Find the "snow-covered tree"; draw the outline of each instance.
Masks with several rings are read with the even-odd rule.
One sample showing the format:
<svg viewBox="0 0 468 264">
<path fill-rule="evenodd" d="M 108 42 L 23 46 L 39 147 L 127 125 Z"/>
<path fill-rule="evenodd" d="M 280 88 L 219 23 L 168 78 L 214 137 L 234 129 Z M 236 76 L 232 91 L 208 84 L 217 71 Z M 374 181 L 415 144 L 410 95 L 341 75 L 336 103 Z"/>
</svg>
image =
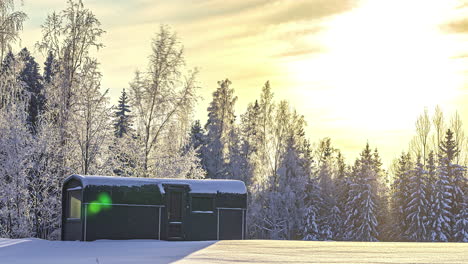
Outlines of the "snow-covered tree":
<svg viewBox="0 0 468 264">
<path fill-rule="evenodd" d="M 431 211 L 432 215 L 431 231 L 430 238 L 433 241 L 448 241 L 451 239 L 452 229 L 452 222 L 454 218 L 452 214 L 453 188 L 452 184 L 453 168 L 454 170 L 452 162 L 454 158 L 456 150 L 452 136 L 452 132 L 448 129 L 445 140 L 441 142 L 439 153 L 439 164 L 437 168 L 437 178 L 434 184 L 433 193 L 433 198 Z"/>
<path fill-rule="evenodd" d="M 421 156 L 423 165 L 425 165 L 427 155 L 429 146 L 429 135 L 431 131 L 431 124 L 429 116 L 427 109 L 425 109 L 423 114 L 419 116 L 416 122 L 416 135 L 413 139 L 410 146 L 414 156 Z"/>
<path fill-rule="evenodd" d="M 26 48 L 23 48 L 18 55 L 18 59 L 21 63 L 22 70 L 19 74 L 19 79 L 22 81 L 29 98 L 28 111 L 27 109 L 28 114 L 27 123 L 28 121 L 29 129 L 34 133 L 36 133 L 36 128 L 38 124 L 39 118 L 45 109 L 45 100 L 42 81 L 42 77 L 39 72 L 39 66 Z"/>
<path fill-rule="evenodd" d="M 114 128 L 114 132 L 115 136 L 121 138 L 125 135 L 129 134 L 132 130 L 132 123 L 131 116 L 128 114 L 131 113 L 131 112 L 129 104 L 129 99 L 126 92 L 125 93 L 125 89 L 123 89 L 120 97 L 119 98 L 118 104 L 114 113 L 115 115 Z"/>
<path fill-rule="evenodd" d="M 409 193 L 408 202 L 405 207 L 404 215 L 406 215 L 407 227 L 404 234 L 410 241 L 425 241 L 427 238 L 427 227 L 429 226 L 428 213 L 429 204 L 426 198 L 427 172 L 424 168 L 424 166 L 421 162 L 421 157 L 418 157 L 416 165 L 411 174 L 409 181 L 408 191 Z"/>
<path fill-rule="evenodd" d="M 135 115 L 137 133 L 144 146 L 144 169 L 146 172 L 145 176 L 154 175 L 155 165 L 158 161 L 156 159 L 161 153 L 167 151 L 161 149 L 161 146 L 169 147 L 179 149 L 183 146 L 184 142 L 174 143 L 174 138 L 186 138 L 188 130 L 183 132 L 183 136 L 177 135 L 171 135 L 171 140 L 173 144 L 169 145 L 164 142 L 164 138 L 168 138 L 169 133 L 176 131 L 177 122 L 182 121 L 179 114 L 194 105 L 197 99 L 196 92 L 197 87 L 196 78 L 197 71 L 188 72 L 185 77 L 183 72 L 185 61 L 182 48 L 175 33 L 171 32 L 167 26 L 161 26 L 151 44 L 152 48 L 147 72 L 145 74 L 137 72 L 134 79 L 130 85 L 131 95 L 131 102 Z"/>
<path fill-rule="evenodd" d="M 454 240 L 458 242 L 468 242 L 468 196 L 465 192 L 464 203 L 464 204 L 462 208 L 455 217 L 456 221 L 455 226 Z M 465 182 L 465 186 L 464 190 L 468 190 Z"/>
<path fill-rule="evenodd" d="M 197 120 L 192 124 L 191 128 L 187 142 L 183 149 L 182 154 L 183 156 L 193 150 L 200 163 L 201 168 L 203 169 L 205 174 L 206 174 L 206 170 L 203 166 L 203 149 L 205 142 L 205 133 L 203 128 L 199 120 Z"/>
<path fill-rule="evenodd" d="M 4 57 L 8 51 L 11 51 L 11 44 L 18 41 L 20 39 L 19 34 L 22 30 L 24 21 L 28 18 L 25 12 L 15 10 L 15 0 L 1 0 L 0 3 L 0 62 L 3 61 Z"/>
<path fill-rule="evenodd" d="M 438 106 L 436 106 L 432 120 L 432 123 L 434 127 L 435 132 L 433 136 L 433 147 L 434 145 L 433 151 L 435 151 L 436 156 L 437 156 L 439 148 L 444 136 L 445 126 L 444 115 L 441 108 Z"/>
<path fill-rule="evenodd" d="M 258 122 L 259 120 L 259 105 L 256 100 L 253 104 L 249 104 L 245 113 L 241 115 L 241 122 L 239 130 L 240 138 L 240 143 L 238 157 L 241 161 L 240 163 L 242 167 L 241 169 L 242 171 L 243 179 L 249 187 L 256 183 L 256 176 L 258 175 L 259 159 L 259 152 L 260 134 Z"/>
<path fill-rule="evenodd" d="M 107 91 L 101 94 L 100 85 L 101 74 L 98 70 L 97 62 L 93 60 L 87 60 L 78 78 L 78 82 L 80 85 L 80 89 L 77 93 L 77 99 L 72 109 L 73 113 L 71 127 L 74 132 L 71 136 L 72 142 L 72 154 L 76 157 L 75 162 L 71 161 L 73 168 L 80 173 L 85 174 L 100 174 L 106 170 L 103 156 L 109 143 L 111 133 L 110 128 L 110 110 L 108 103 Z"/>
<path fill-rule="evenodd" d="M 89 61 L 93 61 L 91 53 L 94 49 L 98 50 L 104 45 L 99 41 L 104 32 L 101 28 L 100 22 L 92 12 L 84 6 L 81 0 L 68 0 L 66 8 L 58 13 L 54 12 L 48 15 L 42 27 L 43 38 L 35 45 L 47 58 L 45 67 L 44 86 L 47 104 L 46 103 L 48 121 L 55 123 L 54 127 L 58 130 L 60 139 L 58 143 L 60 146 L 58 156 L 60 165 L 58 166 L 61 171 L 55 172 L 63 178 L 72 171 L 77 172 L 77 166 L 76 161 L 82 160 L 82 153 L 71 144 L 77 144 L 77 137 L 81 135 L 74 134 L 74 111 L 79 104 L 78 97 L 87 86 L 79 83 L 88 70 L 90 65 Z M 84 167 L 89 169 L 88 163 Z"/>
<path fill-rule="evenodd" d="M 28 186 L 29 194 L 31 220 L 33 236 L 45 239 L 60 239 L 61 207 L 61 186 L 64 175 L 59 174 L 64 170 L 61 167 L 60 135 L 55 123 L 47 121 L 51 119 L 44 117 L 39 120 L 32 146 Z M 45 115 L 49 114 L 46 111 Z"/>
<path fill-rule="evenodd" d="M 0 236 L 13 238 L 29 236 L 31 232 L 30 217 L 30 205 L 28 193 L 28 180 L 30 164 L 30 158 L 32 139 L 27 127 L 26 121 L 27 117 L 26 111 L 28 102 L 22 98 L 9 98 L 12 100 L 4 101 L 0 111 L 0 189 L 2 194 L 0 196 Z M 0 93 L 10 90 L 21 91 L 23 88 L 20 82 L 15 81 L 16 75 L 2 76 L 13 80 L 0 83 Z M 3 85 L 16 86 L 16 88 L 10 87 L 7 88 Z"/>
<path fill-rule="evenodd" d="M 348 177 L 348 167 L 345 162 L 344 157 L 339 150 L 336 150 L 335 169 L 334 186 L 333 190 L 334 196 L 336 203 L 332 210 L 330 217 L 330 221 L 333 228 L 333 240 L 344 240 L 345 225 L 345 221 L 347 217 L 345 209 L 346 207 L 346 202 L 348 198 L 349 190 L 350 183 Z"/>
<path fill-rule="evenodd" d="M 426 188 L 425 192 L 428 203 L 426 210 L 427 212 L 427 217 L 428 225 L 426 226 L 427 234 L 427 240 L 429 240 L 432 232 L 432 224 L 435 221 L 433 209 L 436 209 L 433 205 L 435 201 L 435 185 L 437 181 L 437 162 L 436 157 L 434 151 L 430 151 L 428 155 L 426 166 L 427 175 L 426 182 Z"/>
<path fill-rule="evenodd" d="M 54 56 L 54 53 L 50 51 L 49 51 L 47 55 L 46 61 L 44 62 L 43 75 L 42 74 L 43 78 L 45 84 L 50 84 L 51 81 L 54 76 L 58 71 L 58 63 Z"/>
<path fill-rule="evenodd" d="M 378 176 L 374 158 L 368 143 L 365 148 L 361 153 L 359 159 L 357 159 L 353 168 L 351 181 L 348 200 L 346 205 L 347 219 L 345 223 L 347 230 L 345 235 L 348 240 L 369 241 L 377 241 L 379 235 L 378 230 L 378 223 L 377 218 L 378 214 L 377 193 Z"/>
<path fill-rule="evenodd" d="M 209 178 L 224 178 L 227 176 L 226 165 L 228 162 L 229 157 L 230 139 L 231 132 L 234 128 L 235 124 L 234 123 L 235 119 L 234 108 L 237 98 L 234 94 L 234 89 L 230 87 L 231 81 L 227 79 L 217 82 L 219 86 L 213 94 L 213 99 L 208 108 L 208 119 L 205 126 L 206 134 L 206 144 L 203 151 L 204 161 L 204 167 L 206 168 Z"/>
<path fill-rule="evenodd" d="M 391 188 L 391 218 L 393 223 L 392 228 L 391 239 L 396 240 L 406 240 L 404 237 L 405 231 L 408 227 L 407 211 L 405 210 L 408 197 L 410 196 L 409 183 L 411 176 L 411 171 L 414 167 L 409 153 L 402 153 L 396 164 L 394 165 L 395 167 L 394 179 Z"/>
<path fill-rule="evenodd" d="M 320 226 L 319 227 L 320 219 L 319 210 L 322 203 L 322 199 L 320 195 L 320 190 L 317 177 L 310 177 L 305 185 L 306 197 L 304 202 L 306 207 L 304 216 L 303 239 L 306 240 L 319 240 L 322 238 L 322 234 Z"/>
<path fill-rule="evenodd" d="M 457 231 L 455 228 L 457 221 L 456 217 L 464 210 L 465 204 L 464 200 L 465 196 L 463 188 L 466 184 L 465 172 L 465 168 L 455 163 L 460 150 L 459 149 L 453 133 L 450 128 L 448 129 L 444 140 L 440 145 L 438 170 L 439 174 L 439 190 L 444 188 L 446 193 L 442 195 L 447 198 L 443 200 L 448 202 L 444 205 L 448 211 L 443 218 L 448 226 L 446 237 L 451 241 L 455 240 L 455 234 Z"/>
<path fill-rule="evenodd" d="M 315 160 L 317 160 L 317 169 L 316 174 L 319 181 L 321 201 L 319 204 L 320 209 L 319 213 L 320 229 L 321 235 L 320 239 L 324 240 L 337 239 L 341 232 L 341 228 L 344 224 L 342 217 L 343 216 L 342 205 L 339 205 L 339 199 L 344 197 L 339 197 L 340 191 L 345 191 L 344 184 L 345 184 L 343 172 L 339 170 L 344 170 L 342 161 L 335 157 L 336 149 L 332 147 L 330 138 L 324 138 L 319 142 L 315 152 Z M 336 180 L 335 177 L 342 177 Z M 340 184 L 337 183 L 341 180 Z"/>
</svg>

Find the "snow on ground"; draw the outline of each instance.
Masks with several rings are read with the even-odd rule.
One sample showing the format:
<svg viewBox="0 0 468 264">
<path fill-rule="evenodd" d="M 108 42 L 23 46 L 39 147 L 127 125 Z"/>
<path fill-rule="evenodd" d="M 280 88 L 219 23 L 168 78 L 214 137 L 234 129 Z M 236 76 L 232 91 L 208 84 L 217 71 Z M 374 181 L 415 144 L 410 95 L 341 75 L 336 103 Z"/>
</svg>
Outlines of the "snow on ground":
<svg viewBox="0 0 468 264">
<path fill-rule="evenodd" d="M 17 264 L 23 263 L 44 264 L 79 264 L 142 263 L 245 263 L 464 263 L 468 263 L 468 243 L 404 243 L 382 242 L 322 242 L 300 241 L 278 241 L 256 240 L 232 241 L 172 242 L 149 240 L 139 240 L 117 241 L 103 240 L 92 242 L 49 241 L 37 239 L 0 239 L 0 263 Z"/>
<path fill-rule="evenodd" d="M 0 263 L 3 264 L 100 264 L 140 263 L 144 264 L 165 263 L 172 263 L 192 253 L 211 245 L 216 242 L 211 241 L 193 242 L 170 242 L 154 240 L 128 240 L 124 241 L 114 240 L 102 240 L 91 242 L 65 241 L 50 241 L 31 238 L 14 240 L 6 239 L 0 239 Z"/>
</svg>

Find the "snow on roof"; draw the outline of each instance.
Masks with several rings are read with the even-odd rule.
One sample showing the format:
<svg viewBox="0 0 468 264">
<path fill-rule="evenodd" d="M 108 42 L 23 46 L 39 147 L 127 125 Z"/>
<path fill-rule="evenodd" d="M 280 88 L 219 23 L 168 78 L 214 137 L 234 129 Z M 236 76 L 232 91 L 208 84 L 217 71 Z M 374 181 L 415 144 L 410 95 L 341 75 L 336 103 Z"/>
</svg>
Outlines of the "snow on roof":
<svg viewBox="0 0 468 264">
<path fill-rule="evenodd" d="M 72 179 L 77 179 L 82 183 L 83 187 L 104 185 L 111 186 L 126 186 L 130 187 L 134 186 L 153 185 L 157 185 L 163 194 L 164 192 L 164 184 L 188 185 L 190 189 L 190 193 L 227 193 L 244 194 L 247 192 L 245 184 L 241 181 L 235 180 L 218 180 L 214 179 L 206 180 L 184 179 L 169 179 L 147 178 L 127 177 L 103 176 L 71 175 L 64 181 L 66 182 Z"/>
</svg>

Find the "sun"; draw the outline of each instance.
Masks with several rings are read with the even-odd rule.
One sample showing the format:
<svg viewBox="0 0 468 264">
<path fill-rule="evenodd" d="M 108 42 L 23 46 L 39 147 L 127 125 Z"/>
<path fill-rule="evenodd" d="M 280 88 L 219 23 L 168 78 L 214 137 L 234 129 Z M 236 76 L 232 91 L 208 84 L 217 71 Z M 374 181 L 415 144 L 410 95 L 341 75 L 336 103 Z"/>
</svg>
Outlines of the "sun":
<svg viewBox="0 0 468 264">
<path fill-rule="evenodd" d="M 325 96 L 329 108 L 331 103 L 335 115 L 352 121 L 354 125 L 368 125 L 377 130 L 397 129 L 412 123 L 417 115 L 423 111 L 425 107 L 432 108 L 436 105 L 449 105 L 463 84 L 462 76 L 453 59 L 456 48 L 453 39 L 442 31 L 440 25 L 447 21 L 456 3 L 451 1 L 423 1 L 419 0 L 403 1 L 402 0 L 363 1 L 359 7 L 345 14 L 340 15 L 326 22 L 326 30 L 317 38 L 325 50 L 322 54 L 287 62 L 287 66 L 296 81 L 303 84 L 302 90 L 308 92 L 310 97 Z"/>
</svg>

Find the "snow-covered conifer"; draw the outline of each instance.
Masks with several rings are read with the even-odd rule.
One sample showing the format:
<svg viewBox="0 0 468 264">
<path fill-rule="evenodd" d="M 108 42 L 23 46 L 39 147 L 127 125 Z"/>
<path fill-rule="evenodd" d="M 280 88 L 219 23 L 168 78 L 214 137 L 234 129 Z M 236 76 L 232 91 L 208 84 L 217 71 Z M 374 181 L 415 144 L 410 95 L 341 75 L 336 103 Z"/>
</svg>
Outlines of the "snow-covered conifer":
<svg viewBox="0 0 468 264">
<path fill-rule="evenodd" d="M 120 97 L 119 98 L 118 104 L 116 109 L 114 113 L 115 115 L 114 127 L 115 131 L 114 132 L 115 136 L 120 138 L 129 133 L 132 131 L 132 123 L 131 116 L 128 114 L 131 113 L 131 112 L 129 104 L 129 99 L 125 90 L 126 89 L 123 89 Z"/>
<path fill-rule="evenodd" d="M 377 219 L 378 211 L 376 201 L 377 201 L 376 192 L 378 176 L 377 174 L 377 170 L 374 165 L 374 158 L 368 143 L 365 148 L 361 153 L 353 168 L 349 194 L 346 209 L 348 216 L 345 224 L 347 228 L 346 237 L 348 240 L 369 241 L 376 241 L 379 235 L 378 230 L 378 223 Z"/>
<path fill-rule="evenodd" d="M 409 193 L 408 202 L 405 207 L 404 215 L 406 215 L 407 227 L 404 234 L 410 241 L 424 241 L 427 237 L 427 227 L 429 226 L 427 209 L 429 208 L 429 204 L 426 198 L 426 190 L 427 172 L 424 168 L 424 166 L 421 162 L 421 157 L 418 157 L 415 168 L 412 171 L 409 181 L 408 191 Z"/>
</svg>

